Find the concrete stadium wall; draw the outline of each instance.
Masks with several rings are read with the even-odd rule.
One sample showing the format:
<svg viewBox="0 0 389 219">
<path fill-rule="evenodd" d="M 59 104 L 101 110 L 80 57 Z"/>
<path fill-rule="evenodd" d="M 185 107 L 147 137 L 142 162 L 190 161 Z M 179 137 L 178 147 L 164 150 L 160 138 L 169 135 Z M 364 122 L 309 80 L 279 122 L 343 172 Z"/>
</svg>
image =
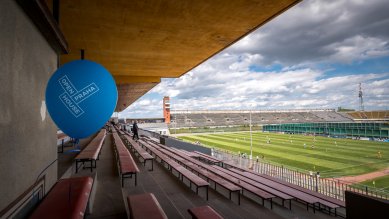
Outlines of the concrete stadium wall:
<svg viewBox="0 0 389 219">
<path fill-rule="evenodd" d="M 140 130 L 140 135 L 143 135 L 151 137 L 157 139 L 159 139 L 161 144 L 171 147 L 175 147 L 176 148 L 185 150 L 190 151 L 198 151 L 206 154 L 211 155 L 211 149 L 194 144 L 182 141 L 174 138 L 170 138 L 169 136 L 161 135 L 158 133 L 153 132 L 146 130 Z"/>
<path fill-rule="evenodd" d="M 13 201 L 35 182 L 42 171 L 47 167 L 43 174 L 46 174 L 46 193 L 50 189 L 57 179 L 57 164 L 56 127 L 48 114 L 44 103 L 46 84 L 49 78 L 57 67 L 57 54 L 50 46 L 42 35 L 14 0 L 1 0 L 0 5 L 0 25 L 1 29 L 0 40 L 0 139 L 0 211 Z"/>
<path fill-rule="evenodd" d="M 154 138 L 159 139 L 160 139 L 161 135 L 158 133 L 142 129 L 139 129 L 139 135 L 143 135 Z"/>
<path fill-rule="evenodd" d="M 164 136 L 162 137 L 164 140 L 164 144 L 162 141 L 161 143 L 167 146 L 185 150 L 190 151 L 198 151 L 206 154 L 211 155 L 211 149 L 190 143 L 181 141 L 176 139 L 167 137 L 168 136 Z"/>
</svg>

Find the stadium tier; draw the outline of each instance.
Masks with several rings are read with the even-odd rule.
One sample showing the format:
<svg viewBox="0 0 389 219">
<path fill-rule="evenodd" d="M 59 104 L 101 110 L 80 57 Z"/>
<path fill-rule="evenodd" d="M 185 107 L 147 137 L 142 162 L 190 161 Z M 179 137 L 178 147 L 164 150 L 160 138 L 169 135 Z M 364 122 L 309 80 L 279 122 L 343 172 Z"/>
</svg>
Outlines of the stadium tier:
<svg viewBox="0 0 389 219">
<path fill-rule="evenodd" d="M 374 120 L 389 121 L 389 111 L 387 110 L 385 111 L 364 111 L 348 112 L 347 114 L 355 120 Z"/>
<path fill-rule="evenodd" d="M 172 128 L 195 127 L 220 126 L 233 126 L 248 125 L 250 121 L 250 113 L 252 125 L 265 124 L 299 123 L 316 122 L 352 122 L 353 120 L 349 117 L 339 113 L 334 110 L 329 110 L 325 109 L 323 110 L 296 110 L 274 111 L 207 111 L 176 111 L 171 113 L 171 123 L 168 127 Z"/>
</svg>

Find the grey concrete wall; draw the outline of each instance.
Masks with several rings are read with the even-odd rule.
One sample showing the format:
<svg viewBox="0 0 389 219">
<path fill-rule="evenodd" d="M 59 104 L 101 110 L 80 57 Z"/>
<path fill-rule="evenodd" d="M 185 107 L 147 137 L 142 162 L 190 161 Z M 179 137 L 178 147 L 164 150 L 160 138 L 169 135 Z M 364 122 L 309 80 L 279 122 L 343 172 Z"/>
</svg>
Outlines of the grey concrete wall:
<svg viewBox="0 0 389 219">
<path fill-rule="evenodd" d="M 158 133 L 153 132 L 146 130 L 141 130 L 140 128 L 140 135 L 143 135 L 155 138 L 155 139 L 159 139 L 161 144 L 163 144 L 167 146 L 185 150 L 190 151 L 198 151 L 206 154 L 211 155 L 211 150 L 210 148 L 202 147 L 202 146 L 186 142 L 173 138 L 168 137 L 170 136 L 161 135 Z"/>
<path fill-rule="evenodd" d="M 177 148 L 179 149 L 183 149 L 189 151 L 198 151 L 206 154 L 211 155 L 211 149 L 194 144 L 182 141 L 172 138 L 167 137 L 163 137 L 164 139 L 164 145 Z"/>
<path fill-rule="evenodd" d="M 0 132 L 0 211 L 25 191 L 28 187 L 34 183 L 41 171 L 57 158 L 56 133 L 56 127 L 49 116 L 44 105 L 46 84 L 49 78 L 56 69 L 57 63 L 57 56 L 38 30 L 14 0 L 0 0 L 0 7 Z M 57 178 L 57 163 L 55 163 L 45 171 L 46 177 L 46 190 L 50 189 Z"/>
<path fill-rule="evenodd" d="M 159 133 L 153 132 L 147 130 L 141 129 L 139 129 L 139 135 L 144 135 L 149 137 L 153 137 L 154 138 L 159 139 L 161 135 Z"/>
</svg>

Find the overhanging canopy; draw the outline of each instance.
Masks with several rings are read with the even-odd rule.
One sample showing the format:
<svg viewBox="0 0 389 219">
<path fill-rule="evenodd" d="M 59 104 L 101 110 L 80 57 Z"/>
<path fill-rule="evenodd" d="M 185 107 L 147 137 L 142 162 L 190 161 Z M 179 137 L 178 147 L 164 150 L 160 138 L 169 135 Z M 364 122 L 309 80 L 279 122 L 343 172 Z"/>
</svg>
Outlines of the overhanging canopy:
<svg viewBox="0 0 389 219">
<path fill-rule="evenodd" d="M 69 44 L 70 53 L 61 56 L 61 64 L 80 58 L 80 50 L 85 49 L 85 58 L 100 63 L 108 69 L 114 76 L 119 89 L 119 99 L 116 111 L 121 111 L 135 101 L 160 82 L 161 78 L 173 78 L 181 76 L 225 48 L 297 3 L 299 0 L 163 0 L 82 0 L 66 0 L 60 2 L 60 26 Z"/>
</svg>

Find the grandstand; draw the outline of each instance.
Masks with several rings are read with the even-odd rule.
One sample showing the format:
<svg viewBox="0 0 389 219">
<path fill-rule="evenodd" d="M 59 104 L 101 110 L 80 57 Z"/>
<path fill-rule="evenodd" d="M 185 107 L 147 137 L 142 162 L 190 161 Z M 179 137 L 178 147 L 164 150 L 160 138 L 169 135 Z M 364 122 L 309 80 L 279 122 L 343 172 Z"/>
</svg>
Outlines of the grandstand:
<svg viewBox="0 0 389 219">
<path fill-rule="evenodd" d="M 243 110 L 225 111 L 227 110 L 204 111 L 172 111 L 170 128 L 204 127 L 229 126 L 240 126 L 249 124 L 250 120 L 250 113 L 251 115 L 251 123 L 254 125 L 273 124 L 292 123 L 322 122 L 353 122 L 353 120 L 349 117 L 339 113 L 332 109 L 316 109 L 312 110 L 252 110 L 254 111 Z"/>
<path fill-rule="evenodd" d="M 384 110 L 386 111 L 363 111 L 347 112 L 348 116 L 350 116 L 353 120 L 358 121 L 389 121 L 389 110 Z"/>
</svg>

